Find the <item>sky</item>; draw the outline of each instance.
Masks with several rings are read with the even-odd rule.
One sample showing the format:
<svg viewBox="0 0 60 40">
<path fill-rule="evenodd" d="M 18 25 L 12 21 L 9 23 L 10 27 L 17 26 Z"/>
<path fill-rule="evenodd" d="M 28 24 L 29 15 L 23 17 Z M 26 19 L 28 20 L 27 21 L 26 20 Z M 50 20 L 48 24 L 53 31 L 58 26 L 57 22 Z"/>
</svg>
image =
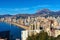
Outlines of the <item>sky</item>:
<svg viewBox="0 0 60 40">
<path fill-rule="evenodd" d="M 37 12 L 37 10 L 40 10 L 46 8 L 51 10 L 56 11 L 60 10 L 60 0 L 0 0 L 0 15 L 7 14 L 32 14 Z"/>
</svg>

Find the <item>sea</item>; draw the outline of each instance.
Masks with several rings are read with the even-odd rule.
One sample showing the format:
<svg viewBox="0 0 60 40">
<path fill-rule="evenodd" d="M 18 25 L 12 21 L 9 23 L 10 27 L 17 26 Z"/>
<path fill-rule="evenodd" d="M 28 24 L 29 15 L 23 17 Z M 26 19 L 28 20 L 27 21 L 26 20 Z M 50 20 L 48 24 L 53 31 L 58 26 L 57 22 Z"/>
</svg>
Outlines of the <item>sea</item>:
<svg viewBox="0 0 60 40">
<path fill-rule="evenodd" d="M 9 31 L 10 34 L 9 39 L 10 40 L 16 40 L 16 38 L 20 39 L 21 40 L 21 33 L 24 29 L 19 27 L 15 25 L 4 22 L 0 22 L 0 32 Z"/>
</svg>

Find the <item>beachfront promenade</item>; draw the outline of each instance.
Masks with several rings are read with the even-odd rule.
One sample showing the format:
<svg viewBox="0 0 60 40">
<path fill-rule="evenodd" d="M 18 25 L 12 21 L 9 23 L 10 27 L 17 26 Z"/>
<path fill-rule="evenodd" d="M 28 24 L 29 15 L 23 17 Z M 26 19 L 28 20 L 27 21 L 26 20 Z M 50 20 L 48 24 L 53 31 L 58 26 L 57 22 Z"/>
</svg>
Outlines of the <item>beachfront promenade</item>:
<svg viewBox="0 0 60 40">
<path fill-rule="evenodd" d="M 6 22 L 10 24 L 16 25 L 18 27 L 22 28 L 26 30 L 29 30 L 29 27 L 25 25 L 23 25 L 13 22 L 5 21 L 1 21 L 0 19 L 0 22 Z"/>
<path fill-rule="evenodd" d="M 29 27 L 24 25 L 18 24 L 13 22 L 9 22 L 9 23 L 17 26 L 26 30 L 29 30 Z"/>
<path fill-rule="evenodd" d="M 25 25 L 22 25 L 12 21 L 13 22 L 10 21 L 0 20 L 0 22 L 4 22 L 15 25 L 26 30 L 29 30 L 29 27 Z"/>
<path fill-rule="evenodd" d="M 29 30 L 29 27 L 24 25 L 19 24 L 14 22 L 7 22 L 9 23 L 17 26 L 26 30 Z"/>
</svg>

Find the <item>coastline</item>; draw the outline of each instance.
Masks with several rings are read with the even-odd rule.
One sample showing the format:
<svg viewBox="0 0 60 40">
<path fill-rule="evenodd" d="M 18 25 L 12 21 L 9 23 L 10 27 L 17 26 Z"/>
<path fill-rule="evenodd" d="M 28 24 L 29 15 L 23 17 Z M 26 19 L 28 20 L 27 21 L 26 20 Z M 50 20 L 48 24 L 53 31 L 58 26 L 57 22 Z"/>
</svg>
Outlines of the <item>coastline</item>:
<svg viewBox="0 0 60 40">
<path fill-rule="evenodd" d="M 7 23 L 15 25 L 26 30 L 29 30 L 29 27 L 27 26 L 22 25 L 12 22 L 7 22 Z"/>
</svg>

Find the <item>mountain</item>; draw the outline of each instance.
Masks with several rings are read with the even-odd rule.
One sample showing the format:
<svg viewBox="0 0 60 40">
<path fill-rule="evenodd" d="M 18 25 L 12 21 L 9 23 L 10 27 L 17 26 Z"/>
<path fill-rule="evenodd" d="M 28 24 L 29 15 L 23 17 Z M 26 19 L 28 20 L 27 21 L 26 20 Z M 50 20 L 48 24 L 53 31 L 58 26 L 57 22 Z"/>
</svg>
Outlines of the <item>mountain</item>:
<svg viewBox="0 0 60 40">
<path fill-rule="evenodd" d="M 0 15 L 0 18 L 7 17 L 11 17 L 13 15 L 6 14 L 4 15 Z"/>
<path fill-rule="evenodd" d="M 33 17 L 36 16 L 47 16 L 45 17 L 50 16 L 56 16 L 54 17 L 60 16 L 60 11 L 52 11 L 48 9 L 44 8 L 46 9 L 39 10 L 34 14 L 19 14 L 21 13 L 14 15 L 10 15 L 8 14 L 4 15 L 0 15 L 0 18 L 4 17 L 8 17 L 17 18 L 21 18 L 19 17 L 23 18 L 27 18 L 29 16 Z"/>
<path fill-rule="evenodd" d="M 39 10 L 34 14 L 38 15 L 47 16 L 60 16 L 60 11 L 52 11 L 48 9 L 44 9 L 43 10 Z"/>
<path fill-rule="evenodd" d="M 48 9 L 44 9 L 42 10 L 38 10 L 36 14 L 50 14 L 48 13 L 53 12 Z"/>
</svg>

